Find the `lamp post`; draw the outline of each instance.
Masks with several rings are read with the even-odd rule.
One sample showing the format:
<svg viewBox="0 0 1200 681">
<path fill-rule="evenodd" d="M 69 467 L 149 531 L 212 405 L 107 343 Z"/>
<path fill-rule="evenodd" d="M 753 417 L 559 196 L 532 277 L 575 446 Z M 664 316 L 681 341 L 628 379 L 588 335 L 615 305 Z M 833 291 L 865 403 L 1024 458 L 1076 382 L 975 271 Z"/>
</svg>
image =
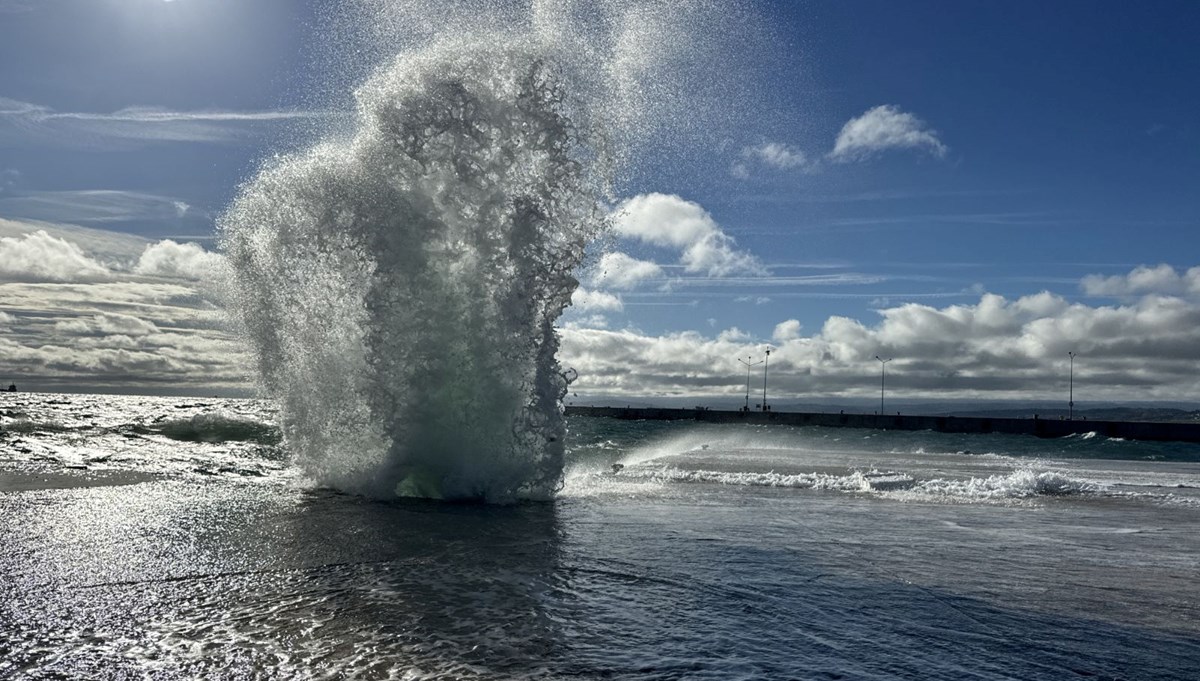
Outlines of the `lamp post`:
<svg viewBox="0 0 1200 681">
<path fill-rule="evenodd" d="M 879 413 L 881 417 L 884 413 L 884 395 L 886 375 L 886 364 L 895 358 L 890 358 L 885 360 L 876 355 L 874 358 L 881 362 L 881 396 L 880 409 Z"/>
<path fill-rule="evenodd" d="M 761 407 L 761 411 L 767 411 L 767 372 L 769 365 L 769 356 L 772 349 L 768 347 L 765 352 L 766 354 L 764 361 L 763 397 Z"/>
<path fill-rule="evenodd" d="M 1076 355 L 1073 351 L 1069 351 L 1068 354 L 1070 358 L 1069 389 L 1069 413 L 1068 420 L 1073 420 L 1073 360 Z"/>
<path fill-rule="evenodd" d="M 750 361 L 753 357 L 747 357 L 746 361 L 738 357 L 738 361 L 747 367 L 745 412 L 749 412 L 749 404 L 748 400 L 750 385 L 750 381 L 751 367 L 764 363 L 763 361 L 751 363 Z"/>
</svg>

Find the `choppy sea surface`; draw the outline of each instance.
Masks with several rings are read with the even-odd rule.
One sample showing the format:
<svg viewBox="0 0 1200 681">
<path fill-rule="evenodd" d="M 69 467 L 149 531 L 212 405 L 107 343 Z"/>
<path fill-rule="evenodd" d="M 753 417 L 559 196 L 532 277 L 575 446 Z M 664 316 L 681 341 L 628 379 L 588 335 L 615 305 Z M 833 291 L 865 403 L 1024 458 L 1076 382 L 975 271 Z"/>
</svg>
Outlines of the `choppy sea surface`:
<svg viewBox="0 0 1200 681">
<path fill-rule="evenodd" d="M 566 481 L 554 502 L 493 506 L 414 501 L 379 502 L 318 487 L 290 465 L 270 404 L 258 401 L 16 393 L 0 395 L 0 678 L 728 679 L 1200 679 L 1200 446 L 1129 442 L 1088 435 L 1048 441 L 1025 437 L 569 419 Z"/>
</svg>

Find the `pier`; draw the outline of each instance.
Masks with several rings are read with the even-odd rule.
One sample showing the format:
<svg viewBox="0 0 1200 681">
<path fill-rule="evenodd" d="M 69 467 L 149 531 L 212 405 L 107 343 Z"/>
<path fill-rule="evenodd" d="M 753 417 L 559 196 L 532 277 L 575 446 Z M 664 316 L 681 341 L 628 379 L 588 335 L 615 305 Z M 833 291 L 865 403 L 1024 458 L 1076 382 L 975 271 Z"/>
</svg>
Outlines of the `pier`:
<svg viewBox="0 0 1200 681">
<path fill-rule="evenodd" d="M 1137 440 L 1200 443 L 1200 424 L 1193 423 L 1047 419 L 937 416 L 758 411 L 635 407 L 566 406 L 566 415 L 601 417 L 629 420 L 686 420 L 715 423 L 738 423 L 857 428 L 975 434 L 997 433 L 1052 438 L 1092 432 L 1109 437 Z"/>
</svg>

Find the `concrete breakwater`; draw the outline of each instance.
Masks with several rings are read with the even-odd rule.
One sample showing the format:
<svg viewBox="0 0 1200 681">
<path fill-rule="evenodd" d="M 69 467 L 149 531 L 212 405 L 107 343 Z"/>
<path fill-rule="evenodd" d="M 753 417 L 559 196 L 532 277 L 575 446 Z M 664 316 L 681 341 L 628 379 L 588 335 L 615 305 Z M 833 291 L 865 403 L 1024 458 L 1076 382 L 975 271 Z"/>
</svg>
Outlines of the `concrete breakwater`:
<svg viewBox="0 0 1200 681">
<path fill-rule="evenodd" d="M 588 416 L 635 420 L 689 420 L 717 423 L 744 423 L 918 431 L 923 430 L 950 433 L 995 433 L 1029 435 L 1045 438 L 1053 438 L 1093 432 L 1104 436 L 1135 440 L 1168 441 L 1200 443 L 1200 424 L 1120 421 L 1042 419 L 1038 418 L 1006 418 L 836 413 L 822 413 L 693 409 L 634 407 L 609 407 L 567 406 L 566 416 Z"/>
</svg>

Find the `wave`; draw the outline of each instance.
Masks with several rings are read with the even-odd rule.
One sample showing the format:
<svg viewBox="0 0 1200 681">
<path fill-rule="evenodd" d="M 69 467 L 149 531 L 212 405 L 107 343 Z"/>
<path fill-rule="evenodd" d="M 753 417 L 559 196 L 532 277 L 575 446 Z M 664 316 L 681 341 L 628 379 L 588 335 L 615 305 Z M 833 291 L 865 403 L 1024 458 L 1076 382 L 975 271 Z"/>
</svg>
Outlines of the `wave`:
<svg viewBox="0 0 1200 681">
<path fill-rule="evenodd" d="M 956 502 L 1014 500 L 1041 497 L 1056 497 L 1105 493 L 1105 488 L 1099 484 L 1071 477 L 1061 472 L 1022 469 L 1005 474 L 957 480 L 940 478 L 921 480 L 901 471 L 851 471 L 844 474 L 824 473 L 783 474 L 772 472 L 754 472 L 699 470 L 668 466 L 643 466 L 628 467 L 610 478 L 622 477 L 660 483 L 701 483 L 725 485 L 802 489 L 875 494 L 903 500 L 943 501 Z"/>
<path fill-rule="evenodd" d="M 190 442 L 220 443 L 231 441 L 251 442 L 266 445 L 278 445 L 283 437 L 280 429 L 274 425 L 243 417 L 218 414 L 199 414 L 189 418 L 171 419 L 160 421 L 144 428 L 145 432 L 157 433 L 174 440 Z"/>
<path fill-rule="evenodd" d="M 288 448 L 308 474 L 324 485 L 377 497 L 410 496 L 499 500 L 551 497 L 563 477 L 565 426 L 561 403 L 573 374 L 558 364 L 555 322 L 569 304 L 586 247 L 607 229 L 613 185 L 636 139 L 645 137 L 659 99 L 681 86 L 655 67 L 668 54 L 682 64 L 712 63 L 681 55 L 710 38 L 692 35 L 698 14 L 724 14 L 709 2 L 650 4 L 612 0 L 593 3 L 536 2 L 515 21 L 501 21 L 449 3 L 395 2 L 398 30 L 416 23 L 447 28 L 409 44 L 355 89 L 357 109 L 351 136 L 337 127 L 315 148 L 274 158 L 244 188 L 219 223 L 221 244 L 231 266 L 231 307 L 247 334 L 265 385 L 281 405 L 281 425 Z"/>
<path fill-rule="evenodd" d="M 1046 496 L 1068 496 L 1102 492 L 1102 487 L 1095 483 L 1069 477 L 1063 473 L 1051 471 L 1042 471 L 1026 468 L 1009 473 L 965 480 L 937 479 L 923 481 L 916 489 L 926 495 L 943 497 L 985 500 L 990 499 L 1015 499 Z"/>
<path fill-rule="evenodd" d="M 0 424 L 0 433 L 6 432 L 22 434 L 55 433 L 69 432 L 77 429 L 76 427 L 64 424 L 58 421 L 50 420 L 35 420 L 27 418 L 17 418 Z"/>
</svg>

